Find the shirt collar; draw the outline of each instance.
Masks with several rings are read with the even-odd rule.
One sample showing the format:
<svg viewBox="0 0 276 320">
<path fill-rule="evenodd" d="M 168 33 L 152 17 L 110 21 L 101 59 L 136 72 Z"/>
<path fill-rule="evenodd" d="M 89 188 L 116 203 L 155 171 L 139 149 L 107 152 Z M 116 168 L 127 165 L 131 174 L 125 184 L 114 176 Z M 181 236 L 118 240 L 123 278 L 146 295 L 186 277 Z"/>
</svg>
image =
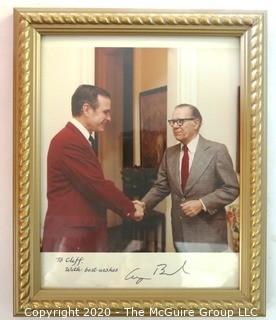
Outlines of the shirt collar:
<svg viewBox="0 0 276 320">
<path fill-rule="evenodd" d="M 83 135 L 88 141 L 89 139 L 90 134 L 89 132 L 76 118 L 72 118 L 70 121 Z M 92 136 L 94 136 L 94 133 L 92 133 Z"/>
<path fill-rule="evenodd" d="M 197 134 L 187 145 L 189 152 L 194 153 L 195 153 L 198 143 L 199 139 L 199 134 Z M 181 149 L 182 151 L 182 147 L 185 145 L 182 143 L 181 143 Z"/>
</svg>

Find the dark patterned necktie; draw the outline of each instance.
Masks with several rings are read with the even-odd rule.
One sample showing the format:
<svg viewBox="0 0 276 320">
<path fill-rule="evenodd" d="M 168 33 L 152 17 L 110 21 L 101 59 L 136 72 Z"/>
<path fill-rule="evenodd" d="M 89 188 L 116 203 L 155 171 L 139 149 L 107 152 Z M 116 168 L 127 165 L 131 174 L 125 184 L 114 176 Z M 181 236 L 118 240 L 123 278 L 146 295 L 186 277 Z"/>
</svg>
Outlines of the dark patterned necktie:
<svg viewBox="0 0 276 320">
<path fill-rule="evenodd" d="M 183 155 L 181 167 L 181 183 L 182 191 L 186 190 L 185 189 L 186 184 L 189 174 L 189 156 L 188 149 L 187 145 L 184 145 L 182 149 L 183 149 Z"/>
<path fill-rule="evenodd" d="M 91 146 L 96 153 L 95 146 L 96 148 L 95 141 L 95 140 L 91 134 L 89 137 L 89 139 Z"/>
</svg>

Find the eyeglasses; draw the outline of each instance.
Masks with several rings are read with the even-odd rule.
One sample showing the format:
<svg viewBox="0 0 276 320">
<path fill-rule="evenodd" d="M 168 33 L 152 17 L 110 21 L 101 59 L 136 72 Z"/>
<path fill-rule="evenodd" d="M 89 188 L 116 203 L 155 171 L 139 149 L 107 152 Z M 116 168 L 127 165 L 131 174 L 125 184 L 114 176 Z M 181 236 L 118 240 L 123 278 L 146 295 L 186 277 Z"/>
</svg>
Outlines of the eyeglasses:
<svg viewBox="0 0 276 320">
<path fill-rule="evenodd" d="M 168 120 L 169 125 L 173 127 L 176 123 L 178 125 L 176 126 L 181 126 L 186 122 L 197 119 L 195 118 L 184 118 L 182 119 L 172 119 Z"/>
</svg>

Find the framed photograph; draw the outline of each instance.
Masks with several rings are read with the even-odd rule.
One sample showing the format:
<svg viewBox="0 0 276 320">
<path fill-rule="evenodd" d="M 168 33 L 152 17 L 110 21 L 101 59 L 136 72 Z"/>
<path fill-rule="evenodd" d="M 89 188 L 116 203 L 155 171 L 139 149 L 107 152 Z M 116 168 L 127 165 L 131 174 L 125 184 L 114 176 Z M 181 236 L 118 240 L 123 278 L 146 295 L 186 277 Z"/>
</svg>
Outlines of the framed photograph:
<svg viewBox="0 0 276 320">
<path fill-rule="evenodd" d="M 266 159 L 265 41 L 266 12 L 152 12 L 79 9 L 14 9 L 14 314 L 20 316 L 126 316 L 130 317 L 141 316 L 265 316 Z M 153 202 L 151 189 L 143 199 L 146 209 L 159 201 L 157 208 L 162 224 L 162 250 L 136 252 L 137 243 L 135 239 L 119 250 L 115 242 L 121 243 L 123 220 L 137 217 L 129 208 L 134 207 L 123 188 L 122 175 L 126 168 L 159 168 L 160 199 Z M 196 218 L 179 222 L 174 213 L 185 209 L 185 197 L 200 202 L 200 210 Z M 205 249 L 207 242 L 200 236 L 212 234 L 212 223 L 225 241 L 225 250 Z M 195 250 L 178 250 L 179 236 L 197 236 Z M 219 206 L 204 194 L 215 182 L 209 178 L 211 167 L 222 188 L 214 191 L 211 197 L 219 198 Z M 197 130 L 197 143 L 195 147 L 183 143 L 184 128 Z M 159 237 L 156 233 L 155 219 L 150 219 L 151 224 L 144 226 L 145 237 L 152 243 Z M 78 98 L 80 89 L 98 90 L 95 108 L 90 100 Z M 80 239 L 85 232 L 98 243 L 91 249 L 84 249 Z M 229 188 L 221 184 L 224 180 L 235 182 L 235 192 L 229 198 Z M 208 141 L 208 159 L 198 151 L 202 141 Z M 69 229 L 73 238 L 81 244 L 71 247 L 66 241 Z M 97 167 L 96 180 L 83 179 Z M 95 130 L 94 116 L 104 110 Z M 195 195 L 197 179 L 201 181 L 200 193 Z M 175 173 L 163 179 L 166 169 Z M 215 156 L 209 152 L 213 147 L 217 150 Z M 81 170 L 86 163 L 90 170 Z M 80 123 L 75 119 L 85 115 Z M 173 159 L 170 153 L 178 149 Z M 189 175 L 183 187 L 186 171 Z M 97 142 L 96 153 L 94 149 L 95 137 Z"/>
<path fill-rule="evenodd" d="M 148 168 L 158 168 L 161 162 L 163 154 L 166 148 L 167 126 L 167 93 L 166 87 L 159 87 L 161 88 L 156 88 L 146 91 L 140 93 L 140 118 L 141 124 L 140 128 L 141 132 L 141 166 Z"/>
</svg>

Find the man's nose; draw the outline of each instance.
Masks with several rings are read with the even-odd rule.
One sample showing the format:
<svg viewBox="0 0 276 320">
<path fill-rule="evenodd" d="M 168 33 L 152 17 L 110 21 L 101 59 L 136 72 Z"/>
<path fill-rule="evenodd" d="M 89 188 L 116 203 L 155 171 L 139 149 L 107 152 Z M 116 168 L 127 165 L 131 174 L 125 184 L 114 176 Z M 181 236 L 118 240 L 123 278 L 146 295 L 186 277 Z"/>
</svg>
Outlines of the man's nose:
<svg viewBox="0 0 276 320">
<path fill-rule="evenodd" d="M 176 122 L 172 124 L 174 125 L 173 126 L 172 125 L 173 129 L 178 129 L 180 127 Z"/>
</svg>

